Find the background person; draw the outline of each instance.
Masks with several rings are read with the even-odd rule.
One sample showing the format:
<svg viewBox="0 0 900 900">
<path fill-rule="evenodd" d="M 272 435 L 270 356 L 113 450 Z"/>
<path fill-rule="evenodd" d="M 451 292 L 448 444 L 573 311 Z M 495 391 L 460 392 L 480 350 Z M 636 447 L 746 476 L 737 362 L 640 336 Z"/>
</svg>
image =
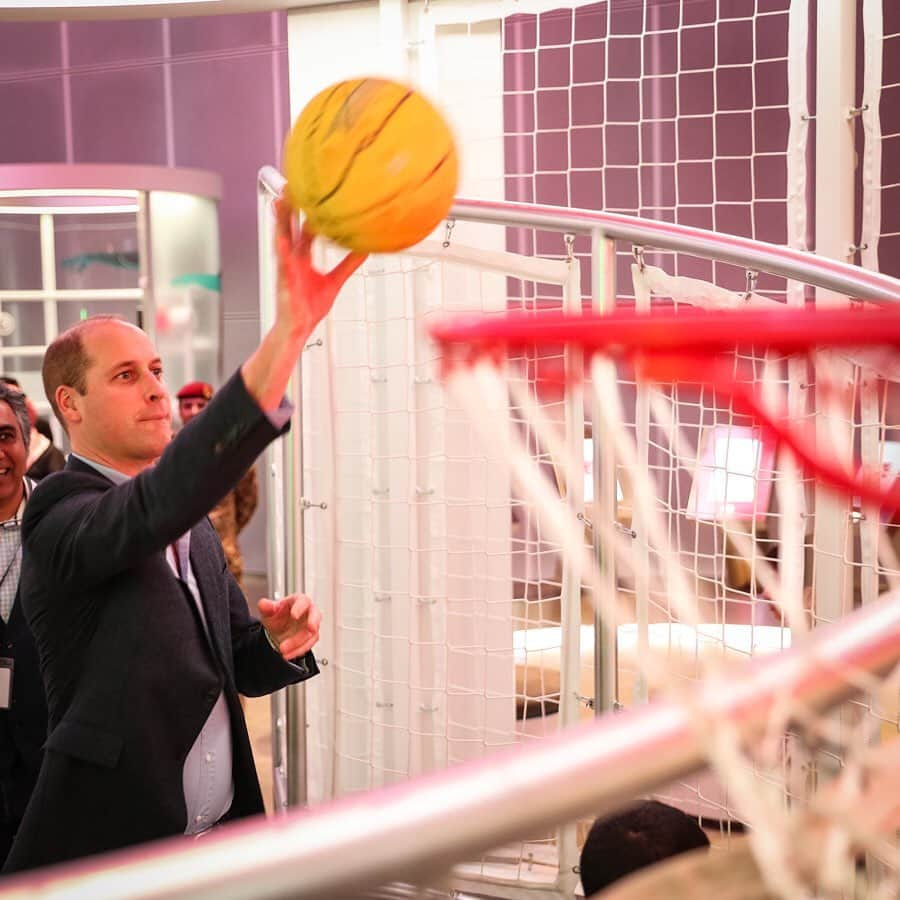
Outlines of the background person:
<svg viewBox="0 0 900 900">
<path fill-rule="evenodd" d="M 665 859 L 696 848 L 709 847 L 709 839 L 696 820 L 673 806 L 653 800 L 642 802 L 621 812 L 596 819 L 592 825 L 582 849 L 580 860 L 580 874 L 585 897 L 591 896 L 631 873 Z"/>
<path fill-rule="evenodd" d="M 251 466 L 233 489 L 208 514 L 220 537 L 230 571 L 243 590 L 243 561 L 237 537 L 249 522 L 258 504 L 258 485 L 255 467 Z M 177 393 L 180 420 L 185 425 L 205 409 L 214 393 L 212 386 L 205 382 L 195 381 L 183 386 Z"/>
<path fill-rule="evenodd" d="M 0 381 L 0 677 L 0 822 L 0 862 L 5 860 L 26 808 L 39 772 L 47 730 L 47 711 L 36 649 L 19 600 L 18 591 L 22 555 L 21 540 L 21 524 L 26 501 L 33 485 L 25 476 L 31 427 L 23 393 Z"/>
<path fill-rule="evenodd" d="M 0 376 L 0 382 L 12 387 L 22 394 L 30 423 L 30 438 L 28 446 L 27 475 L 32 481 L 39 481 L 53 472 L 61 470 L 65 465 L 65 455 L 52 443 L 52 434 L 48 422 L 39 416 L 35 407 L 24 393 L 17 379 L 9 376 Z"/>
</svg>

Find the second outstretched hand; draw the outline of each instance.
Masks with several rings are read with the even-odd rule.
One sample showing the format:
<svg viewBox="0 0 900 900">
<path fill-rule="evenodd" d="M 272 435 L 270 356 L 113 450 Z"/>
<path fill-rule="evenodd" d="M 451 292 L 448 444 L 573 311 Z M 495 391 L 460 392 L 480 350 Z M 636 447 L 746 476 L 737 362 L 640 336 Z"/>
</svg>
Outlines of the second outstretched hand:
<svg viewBox="0 0 900 900">
<path fill-rule="evenodd" d="M 292 660 L 307 653 L 318 641 L 322 616 L 321 612 L 307 595 L 294 594 L 279 600 L 260 599 L 258 607 L 261 621 L 272 643 L 279 651 L 285 660 Z"/>
</svg>

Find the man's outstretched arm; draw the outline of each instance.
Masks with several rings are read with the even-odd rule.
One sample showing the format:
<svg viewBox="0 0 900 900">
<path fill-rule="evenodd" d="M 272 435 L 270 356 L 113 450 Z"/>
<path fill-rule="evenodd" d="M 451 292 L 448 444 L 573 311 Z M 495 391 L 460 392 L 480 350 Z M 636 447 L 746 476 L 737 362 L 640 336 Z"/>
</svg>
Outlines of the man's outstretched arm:
<svg viewBox="0 0 900 900">
<path fill-rule="evenodd" d="M 364 254 L 349 253 L 329 272 L 318 272 L 312 265 L 311 252 L 314 235 L 304 226 L 298 234 L 294 214 L 282 200 L 276 204 L 276 249 L 278 257 L 278 289 L 275 321 L 256 350 L 242 367 L 241 372 L 247 390 L 266 414 L 279 407 L 289 380 L 305 344 L 316 326 L 331 308 L 343 284 L 366 258 Z"/>
</svg>

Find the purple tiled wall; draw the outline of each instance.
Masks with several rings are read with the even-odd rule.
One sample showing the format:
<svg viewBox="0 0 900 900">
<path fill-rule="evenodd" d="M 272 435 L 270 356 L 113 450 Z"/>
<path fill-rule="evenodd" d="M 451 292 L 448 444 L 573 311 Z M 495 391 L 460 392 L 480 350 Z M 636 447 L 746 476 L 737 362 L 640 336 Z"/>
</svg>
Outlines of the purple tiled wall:
<svg viewBox="0 0 900 900">
<path fill-rule="evenodd" d="M 226 375 L 244 359 L 258 342 L 257 256 L 255 175 L 261 165 L 280 162 L 281 142 L 289 123 L 286 29 L 286 13 L 266 13 L 159 20 L 107 21 L 76 21 L 64 23 L 0 23 L 0 163 L 45 162 L 153 164 L 203 168 L 222 174 L 224 183 L 220 212 L 223 306 L 225 313 L 224 354 Z M 258 514 L 245 543 L 248 568 L 261 569 L 266 565 Z M 166 103 L 166 75 L 171 81 L 171 106 Z M 0 248 L 0 264 L 10 261 Z"/>
<path fill-rule="evenodd" d="M 603 2 L 507 18 L 504 30 L 506 197 L 512 200 L 605 210 L 662 219 L 782 243 L 786 240 L 787 54 L 787 0 L 636 0 L 614 3 Z M 683 256 L 677 260 L 677 273 L 705 278 L 739 289 L 743 287 L 742 271 Z M 511 232 L 510 249 L 560 255 L 559 236 Z M 619 284 L 628 287 L 630 259 L 622 254 L 618 268 Z M 588 259 L 581 259 L 585 291 L 590 276 Z"/>
<path fill-rule="evenodd" d="M 254 177 L 260 165 L 279 162 L 282 137 L 289 124 L 287 77 L 286 18 L 284 12 L 181 19 L 20 24 L 0 23 L 0 117 L 0 163 L 44 161 L 168 165 L 196 167 L 219 172 L 225 180 L 220 212 L 223 255 L 223 298 L 226 314 L 255 315 L 257 307 L 256 224 Z M 234 364 L 246 348 L 230 348 L 226 334 L 225 363 Z M 167 109 L 165 77 L 172 79 L 171 109 Z"/>
<path fill-rule="evenodd" d="M 885 37 L 882 56 L 882 74 L 883 88 L 880 106 L 881 128 L 883 136 L 881 181 L 883 186 L 881 199 L 882 207 L 881 238 L 879 244 L 879 269 L 890 274 L 900 277 L 900 123 L 900 44 L 900 4 L 892 0 L 885 0 L 883 11 L 883 28 Z"/>
<path fill-rule="evenodd" d="M 228 313 L 253 314 L 257 308 L 254 174 L 262 164 L 279 162 L 282 136 L 289 123 L 287 79 L 286 18 L 282 12 L 159 20 L 0 24 L 0 118 L 0 163 L 28 162 L 119 163 L 188 166 L 212 170 L 223 174 L 222 224 L 224 307 Z M 171 111 L 166 108 L 165 75 L 172 79 Z M 226 362 L 235 359 L 226 342 Z"/>
</svg>

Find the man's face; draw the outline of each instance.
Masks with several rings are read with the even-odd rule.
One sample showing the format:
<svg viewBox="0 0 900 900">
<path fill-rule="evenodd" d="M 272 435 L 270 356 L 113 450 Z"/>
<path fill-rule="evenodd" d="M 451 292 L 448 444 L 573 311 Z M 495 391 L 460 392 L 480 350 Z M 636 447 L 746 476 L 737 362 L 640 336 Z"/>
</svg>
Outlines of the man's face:
<svg viewBox="0 0 900 900">
<path fill-rule="evenodd" d="M 205 398 L 197 397 L 179 399 L 179 413 L 182 423 L 186 425 L 191 420 L 206 408 L 208 402 Z"/>
<path fill-rule="evenodd" d="M 0 401 L 0 508 L 11 501 L 20 499 L 23 487 L 22 480 L 26 470 L 27 460 L 27 452 L 18 419 L 8 403 Z"/>
<path fill-rule="evenodd" d="M 139 471 L 160 456 L 172 437 L 170 400 L 162 379 L 162 366 L 158 353 L 147 335 L 139 329 L 124 322 L 105 321 L 88 328 L 83 337 L 84 348 L 89 361 L 86 377 L 86 392 L 82 395 L 72 391 L 75 414 L 69 425 L 74 449 L 130 474 Z"/>
</svg>

